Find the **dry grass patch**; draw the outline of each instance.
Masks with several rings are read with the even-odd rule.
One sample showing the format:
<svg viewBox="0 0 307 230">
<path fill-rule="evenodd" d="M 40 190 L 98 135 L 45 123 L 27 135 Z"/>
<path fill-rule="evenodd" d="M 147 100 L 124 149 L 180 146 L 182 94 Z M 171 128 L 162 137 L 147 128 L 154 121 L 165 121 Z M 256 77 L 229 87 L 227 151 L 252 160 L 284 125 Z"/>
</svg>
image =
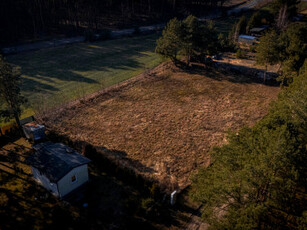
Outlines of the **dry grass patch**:
<svg viewBox="0 0 307 230">
<path fill-rule="evenodd" d="M 226 142 L 226 136 L 228 129 L 235 131 L 245 125 L 252 125 L 267 113 L 269 103 L 277 96 L 280 88 L 256 83 L 243 76 L 226 75 L 212 70 L 203 71 L 185 72 L 169 64 L 163 64 L 156 68 L 148 75 L 142 75 L 110 89 L 85 102 L 77 103 L 66 108 L 47 115 L 43 119 L 49 128 L 69 137 L 73 140 L 86 141 L 99 149 L 116 150 L 116 151 L 104 151 L 105 154 L 115 158 L 124 165 L 133 167 L 140 173 L 167 183 L 170 190 L 177 186 L 182 188 L 189 184 L 189 176 L 197 167 L 209 164 L 209 151 L 213 146 L 222 144 Z"/>
</svg>

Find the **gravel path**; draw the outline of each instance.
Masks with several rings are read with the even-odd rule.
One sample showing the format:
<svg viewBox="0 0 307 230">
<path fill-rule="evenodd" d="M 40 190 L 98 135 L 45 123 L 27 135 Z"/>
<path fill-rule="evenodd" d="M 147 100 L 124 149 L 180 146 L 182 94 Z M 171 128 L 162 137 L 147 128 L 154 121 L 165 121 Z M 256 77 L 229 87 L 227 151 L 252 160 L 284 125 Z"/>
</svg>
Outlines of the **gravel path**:
<svg viewBox="0 0 307 230">
<path fill-rule="evenodd" d="M 228 11 L 228 15 L 235 13 L 239 13 L 239 12 L 251 9 L 255 7 L 259 4 L 268 0 L 253 0 L 245 4 L 239 6 L 233 9 Z"/>
</svg>

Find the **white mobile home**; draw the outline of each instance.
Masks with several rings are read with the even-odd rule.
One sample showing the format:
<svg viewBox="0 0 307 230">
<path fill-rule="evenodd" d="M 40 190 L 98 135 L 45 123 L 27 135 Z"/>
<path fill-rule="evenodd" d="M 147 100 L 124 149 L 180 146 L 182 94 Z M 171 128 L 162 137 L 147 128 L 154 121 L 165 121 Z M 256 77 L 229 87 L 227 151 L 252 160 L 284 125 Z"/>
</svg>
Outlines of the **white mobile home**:
<svg viewBox="0 0 307 230">
<path fill-rule="evenodd" d="M 48 190 L 57 196 L 62 198 L 74 190 L 78 188 L 89 180 L 88 173 L 88 168 L 87 166 L 90 161 L 89 159 L 81 155 L 69 147 L 63 144 L 59 143 L 45 142 L 47 143 L 41 143 L 33 146 L 35 153 L 30 156 L 27 161 L 32 167 L 33 177 Z"/>
</svg>

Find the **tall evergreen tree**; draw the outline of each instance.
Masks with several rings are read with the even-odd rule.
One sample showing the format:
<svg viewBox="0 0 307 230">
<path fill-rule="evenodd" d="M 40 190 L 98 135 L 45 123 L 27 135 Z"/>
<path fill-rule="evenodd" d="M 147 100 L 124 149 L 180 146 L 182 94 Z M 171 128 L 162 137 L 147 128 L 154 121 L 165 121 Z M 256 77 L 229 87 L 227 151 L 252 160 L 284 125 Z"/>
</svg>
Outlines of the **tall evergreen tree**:
<svg viewBox="0 0 307 230">
<path fill-rule="evenodd" d="M 191 55 L 192 57 L 194 51 L 200 47 L 196 46 L 201 42 L 202 38 L 198 19 L 195 16 L 191 15 L 184 19 L 183 22 L 183 28 L 182 45 L 182 49 L 184 54 L 186 58 L 186 63 L 188 67 L 190 65 Z"/>
<path fill-rule="evenodd" d="M 178 52 L 180 51 L 181 47 L 182 26 L 180 21 L 177 20 L 177 18 L 173 18 L 175 19 L 170 20 L 165 29 L 163 30 L 162 35 L 157 41 L 156 52 L 157 53 L 165 57 L 170 58 L 176 64 Z"/>
<path fill-rule="evenodd" d="M 256 50 L 257 54 L 256 55 L 256 59 L 257 63 L 265 66 L 264 79 L 264 83 L 266 80 L 266 78 L 268 65 L 273 65 L 278 63 L 280 59 L 279 55 L 280 55 L 278 39 L 279 37 L 277 33 L 273 30 L 264 35 L 264 36 L 260 38 L 260 42 L 257 47 Z"/>
<path fill-rule="evenodd" d="M 8 63 L 0 56 L 0 100 L 5 102 L 6 107 L 8 112 L 6 116 L 9 117 L 14 117 L 19 128 L 21 128 L 21 126 L 19 118 L 21 114 L 21 105 L 25 103 L 26 99 L 21 95 L 20 88 L 20 82 L 21 74 L 19 69 L 15 67 L 12 66 Z"/>
<path fill-rule="evenodd" d="M 283 84 L 287 84 L 291 82 L 293 78 L 299 74 L 299 71 L 307 57 L 307 25 L 304 23 L 295 23 L 290 25 L 289 25 L 287 29 L 281 34 L 279 39 L 281 47 L 280 52 L 281 63 L 282 71 L 282 75 L 279 79 L 281 80 Z"/>
</svg>

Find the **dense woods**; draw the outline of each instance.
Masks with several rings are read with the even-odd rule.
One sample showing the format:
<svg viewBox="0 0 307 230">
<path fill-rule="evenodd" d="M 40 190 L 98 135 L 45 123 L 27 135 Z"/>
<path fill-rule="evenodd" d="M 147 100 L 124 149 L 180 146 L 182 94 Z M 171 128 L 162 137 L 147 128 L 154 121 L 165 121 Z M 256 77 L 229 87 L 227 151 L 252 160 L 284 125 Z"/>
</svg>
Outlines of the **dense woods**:
<svg viewBox="0 0 307 230">
<path fill-rule="evenodd" d="M 101 29 L 109 27 L 121 27 L 134 26 L 143 23 L 151 23 L 165 20 L 175 16 L 186 15 L 190 13 L 197 14 L 203 14 L 213 8 L 224 5 L 227 0 L 218 0 L 220 1 L 206 0 L 191 1 L 187 0 L 50 0 L 46 1 L 40 0 L 13 0 L 4 0 L 0 2 L 0 43 L 17 41 L 25 37 L 30 38 L 35 38 L 52 33 L 57 33 L 65 31 L 66 35 L 72 35 L 80 30 L 88 28 L 93 29 Z"/>
</svg>

